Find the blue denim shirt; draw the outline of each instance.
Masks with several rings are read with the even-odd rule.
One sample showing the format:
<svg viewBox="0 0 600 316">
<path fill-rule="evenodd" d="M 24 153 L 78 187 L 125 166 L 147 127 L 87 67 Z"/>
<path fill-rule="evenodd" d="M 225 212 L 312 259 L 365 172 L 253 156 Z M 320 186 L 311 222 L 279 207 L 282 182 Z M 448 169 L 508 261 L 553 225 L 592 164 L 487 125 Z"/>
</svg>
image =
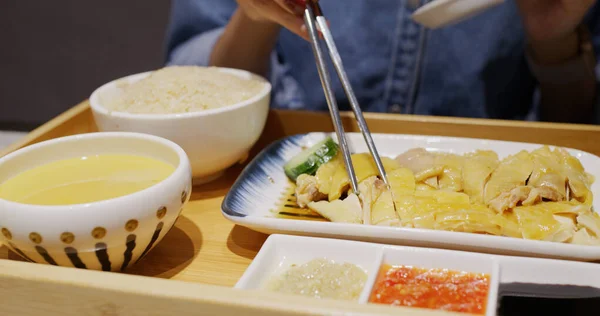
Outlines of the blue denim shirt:
<svg viewBox="0 0 600 316">
<path fill-rule="evenodd" d="M 324 13 L 331 23 L 331 29 L 357 97 L 364 111 L 506 119 L 537 119 L 537 84 L 528 67 L 524 54 L 525 40 L 521 21 L 514 1 L 510 0 L 473 18 L 452 26 L 436 30 L 428 30 L 412 21 L 411 15 L 420 1 L 393 0 L 320 0 Z M 168 64 L 207 65 L 212 48 L 237 6 L 235 0 L 174 0 L 167 41 Z M 273 85 L 272 108 L 316 110 L 327 111 L 327 105 L 318 75 L 310 44 L 286 30 L 282 30 L 272 55 L 269 79 Z M 600 52 L 598 10 L 596 5 L 585 20 L 594 35 L 595 52 Z M 349 110 L 348 101 L 336 75 L 333 84 L 341 110 Z M 334 75 L 334 70 L 330 62 L 330 71 Z M 420 0 L 421 5 L 430 1 Z"/>
</svg>

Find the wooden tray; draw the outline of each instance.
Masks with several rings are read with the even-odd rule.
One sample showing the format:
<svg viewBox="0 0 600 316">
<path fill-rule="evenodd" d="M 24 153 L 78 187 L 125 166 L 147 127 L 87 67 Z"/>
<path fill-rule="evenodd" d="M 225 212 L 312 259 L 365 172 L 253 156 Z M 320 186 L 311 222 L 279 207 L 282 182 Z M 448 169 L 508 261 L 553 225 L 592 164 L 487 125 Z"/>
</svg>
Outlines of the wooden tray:
<svg viewBox="0 0 600 316">
<path fill-rule="evenodd" d="M 145 315 L 158 314 L 197 315 L 230 314 L 242 312 L 246 315 L 320 314 L 349 311 L 358 314 L 443 315 L 448 313 L 383 306 L 352 304 L 346 302 L 322 301 L 261 292 L 249 292 L 231 289 L 244 272 L 266 239 L 266 235 L 232 224 L 221 215 L 220 206 L 223 198 L 243 167 L 239 165 L 231 168 L 224 177 L 212 183 L 194 188 L 191 200 L 174 227 L 148 256 L 126 274 L 90 271 L 27 263 L 1 245 L 0 259 L 0 287 L 1 309 L 8 314 L 36 315 L 43 310 L 45 314 L 78 315 L 89 313 L 107 315 Z M 600 155 L 600 126 L 594 126 L 414 116 L 366 113 L 365 117 L 373 133 L 395 133 L 454 136 L 530 142 L 572 147 Z M 315 131 L 333 131 L 329 116 L 325 113 L 271 110 L 265 131 L 250 155 L 252 157 L 268 144 L 284 136 Z M 83 102 L 35 130 L 18 143 L 0 152 L 0 156 L 25 146 L 57 137 L 97 131 L 88 102 Z M 343 119 L 347 131 L 359 131 L 350 113 L 343 113 Z"/>
</svg>

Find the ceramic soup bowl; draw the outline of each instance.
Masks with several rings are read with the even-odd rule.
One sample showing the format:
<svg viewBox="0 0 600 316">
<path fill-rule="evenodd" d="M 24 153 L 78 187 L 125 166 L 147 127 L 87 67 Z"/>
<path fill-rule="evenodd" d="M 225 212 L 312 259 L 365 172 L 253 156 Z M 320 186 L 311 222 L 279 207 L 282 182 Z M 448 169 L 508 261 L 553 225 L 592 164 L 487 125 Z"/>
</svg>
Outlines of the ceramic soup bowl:
<svg viewBox="0 0 600 316">
<path fill-rule="evenodd" d="M 32 168 L 54 161 L 85 156 L 107 154 L 125 154 L 144 156 L 160 160 L 174 166 L 174 171 L 163 180 L 145 189 L 125 196 L 83 204 L 59 205 L 31 205 L 0 199 L 0 241 L 18 255 L 31 262 L 106 271 L 122 271 L 137 262 L 156 246 L 172 227 L 190 196 L 191 190 L 191 169 L 189 161 L 183 149 L 173 142 L 159 137 L 144 134 L 119 132 L 109 133 L 102 132 L 64 137 L 35 144 L 16 151 L 0 159 L 0 183 Z"/>
</svg>

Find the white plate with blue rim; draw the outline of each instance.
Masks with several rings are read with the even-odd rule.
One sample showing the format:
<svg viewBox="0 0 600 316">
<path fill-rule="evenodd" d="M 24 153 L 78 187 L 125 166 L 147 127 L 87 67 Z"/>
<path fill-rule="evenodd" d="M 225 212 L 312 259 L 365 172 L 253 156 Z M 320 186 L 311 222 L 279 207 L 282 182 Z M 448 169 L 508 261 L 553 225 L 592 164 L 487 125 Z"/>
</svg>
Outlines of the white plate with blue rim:
<svg viewBox="0 0 600 316">
<path fill-rule="evenodd" d="M 286 137 L 273 143 L 266 148 L 247 165 L 230 190 L 222 203 L 222 214 L 229 220 L 236 224 L 267 234 L 273 233 L 346 239 L 402 245 L 450 249 L 510 255 L 552 258 L 585 261 L 593 261 L 600 260 L 600 246 L 593 246 L 524 239 L 491 235 L 401 227 L 392 227 L 319 221 L 308 217 L 300 219 L 283 218 L 277 215 L 282 206 L 286 203 L 285 199 L 293 185 L 284 172 L 284 164 L 303 150 L 329 137 L 336 138 L 334 133 L 310 133 Z M 373 139 L 381 156 L 394 157 L 411 149 L 420 147 L 429 150 L 461 154 L 478 150 L 494 150 L 501 159 L 522 150 L 534 150 L 544 145 L 527 143 L 465 138 L 391 134 L 372 134 Z M 579 159 L 587 172 L 600 179 L 600 157 L 580 150 L 568 149 L 569 153 Z M 369 152 L 361 133 L 346 133 L 351 153 Z M 595 181 L 591 188 L 592 194 L 596 197 L 600 196 L 600 181 Z M 600 199 L 596 198 L 592 207 L 597 213 L 600 208 Z"/>
</svg>

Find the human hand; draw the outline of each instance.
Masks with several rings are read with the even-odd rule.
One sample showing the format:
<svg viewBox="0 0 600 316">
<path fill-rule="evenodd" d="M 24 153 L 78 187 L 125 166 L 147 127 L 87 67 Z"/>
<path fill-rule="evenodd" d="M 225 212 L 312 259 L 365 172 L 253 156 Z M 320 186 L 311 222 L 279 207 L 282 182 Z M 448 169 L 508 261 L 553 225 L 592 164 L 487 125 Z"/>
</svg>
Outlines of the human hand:
<svg viewBox="0 0 600 316">
<path fill-rule="evenodd" d="M 539 62 L 551 64 L 560 62 L 571 58 L 577 54 L 579 50 L 579 37 L 576 31 L 578 27 L 581 23 L 585 15 L 595 2 L 595 0 L 516 0 L 520 12 L 522 17 L 523 23 L 532 52 L 534 59 Z"/>
<path fill-rule="evenodd" d="M 246 16 L 255 21 L 277 24 L 286 28 L 292 32 L 305 39 L 308 39 L 308 34 L 304 25 L 303 15 L 306 4 L 306 0 L 237 0 L 239 7 L 244 13 Z"/>
<path fill-rule="evenodd" d="M 535 41 L 551 41 L 563 38 L 574 32 L 583 19 L 585 15 L 595 2 L 595 0 L 516 0 L 517 4 L 522 17 L 525 29 L 530 40 Z"/>
</svg>

